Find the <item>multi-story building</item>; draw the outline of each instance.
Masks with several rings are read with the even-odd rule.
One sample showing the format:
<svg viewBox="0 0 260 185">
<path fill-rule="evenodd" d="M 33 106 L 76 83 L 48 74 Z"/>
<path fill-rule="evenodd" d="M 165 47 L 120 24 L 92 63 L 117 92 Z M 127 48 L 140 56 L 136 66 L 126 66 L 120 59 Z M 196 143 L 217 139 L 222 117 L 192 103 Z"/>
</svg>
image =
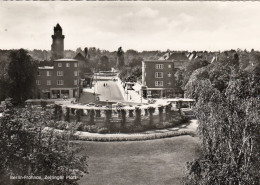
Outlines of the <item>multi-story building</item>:
<svg viewBox="0 0 260 185">
<path fill-rule="evenodd" d="M 170 54 L 168 52 L 166 57 L 164 56 L 161 58 L 157 60 L 147 60 L 142 62 L 142 84 L 143 90 L 142 92 L 144 97 L 148 97 L 157 98 L 166 97 L 170 98 L 175 97 L 183 97 L 183 91 L 180 87 L 176 85 L 175 74 L 178 69 L 182 68 L 182 67 L 188 60 L 188 59 L 183 53 L 181 57 L 180 58 L 180 54 Z"/>
<path fill-rule="evenodd" d="M 38 92 L 37 97 L 40 98 L 69 98 L 78 97 L 79 95 L 79 69 L 78 60 L 72 59 L 57 59 L 59 60 L 54 60 L 53 65 L 54 66 L 44 66 L 38 67 L 37 75 L 36 80 L 36 84 L 38 88 Z"/>
</svg>

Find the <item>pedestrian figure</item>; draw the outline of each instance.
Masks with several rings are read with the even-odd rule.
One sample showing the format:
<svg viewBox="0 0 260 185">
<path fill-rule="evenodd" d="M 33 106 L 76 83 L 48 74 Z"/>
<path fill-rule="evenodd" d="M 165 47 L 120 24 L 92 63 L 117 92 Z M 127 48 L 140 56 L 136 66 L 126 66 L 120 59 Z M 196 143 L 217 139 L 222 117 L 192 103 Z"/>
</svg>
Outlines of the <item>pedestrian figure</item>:
<svg viewBox="0 0 260 185">
<path fill-rule="evenodd" d="M 103 86 L 105 87 L 105 82 Z"/>
</svg>

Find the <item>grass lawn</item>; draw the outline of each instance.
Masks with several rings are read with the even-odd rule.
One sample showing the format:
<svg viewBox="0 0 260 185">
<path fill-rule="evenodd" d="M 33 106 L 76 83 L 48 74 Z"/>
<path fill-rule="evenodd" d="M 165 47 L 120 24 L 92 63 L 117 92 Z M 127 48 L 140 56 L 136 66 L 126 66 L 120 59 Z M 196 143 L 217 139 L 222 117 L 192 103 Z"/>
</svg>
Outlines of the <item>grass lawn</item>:
<svg viewBox="0 0 260 185">
<path fill-rule="evenodd" d="M 197 137 L 185 136 L 181 136 L 177 137 L 145 141 L 125 142 L 97 142 L 79 141 L 85 149 L 81 151 L 89 156 L 88 161 L 88 168 L 89 174 L 85 175 L 79 182 L 80 185 L 163 185 L 161 184 L 177 185 L 181 184 L 182 177 L 184 177 L 184 173 L 186 162 L 191 160 L 199 156 L 199 140 Z"/>
</svg>

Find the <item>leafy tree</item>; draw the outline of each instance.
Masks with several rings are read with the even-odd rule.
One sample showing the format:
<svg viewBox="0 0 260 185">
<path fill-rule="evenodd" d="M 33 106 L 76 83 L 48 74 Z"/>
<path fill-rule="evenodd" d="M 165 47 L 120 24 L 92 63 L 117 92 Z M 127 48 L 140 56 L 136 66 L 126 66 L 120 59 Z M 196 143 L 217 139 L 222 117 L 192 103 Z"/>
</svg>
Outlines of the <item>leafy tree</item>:
<svg viewBox="0 0 260 185">
<path fill-rule="evenodd" d="M 83 53 L 82 49 L 80 48 L 82 47 L 80 47 L 76 49 L 76 53 Z"/>
<path fill-rule="evenodd" d="M 8 69 L 8 74 L 10 82 L 9 85 L 9 96 L 15 100 L 13 101 L 19 104 L 22 103 L 27 99 L 30 98 L 34 95 L 35 83 L 36 70 L 36 66 L 34 62 L 30 56 L 29 57 L 28 52 L 23 49 L 21 49 L 16 51 L 12 51 L 10 54 L 10 63 Z"/>
<path fill-rule="evenodd" d="M 10 81 L 9 78 L 8 74 L 7 70 L 8 72 L 8 67 L 10 63 L 9 55 L 10 51 L 6 51 L 5 53 L 4 51 L 2 55 L 1 53 L 0 60 L 0 90 L 1 88 L 0 93 L 0 101 L 1 101 L 5 100 L 8 96 L 9 82 Z"/>
<path fill-rule="evenodd" d="M 88 58 L 88 48 L 86 46 L 84 50 L 85 56 L 85 58 Z"/>
<path fill-rule="evenodd" d="M 141 68 L 143 59 L 142 57 L 136 57 L 132 59 L 129 64 L 130 67 L 140 66 Z"/>
<path fill-rule="evenodd" d="M 125 81 L 125 79 L 128 73 L 128 70 L 124 68 L 120 71 L 119 76 L 119 78 L 123 81 Z"/>
<path fill-rule="evenodd" d="M 198 58 L 200 59 L 194 59 L 189 62 L 185 67 L 185 69 L 182 73 L 185 73 L 182 75 L 181 73 L 180 75 L 181 71 L 177 71 L 179 72 L 175 75 L 179 78 L 177 78 L 177 83 L 181 84 L 182 81 L 183 85 L 184 86 L 185 86 L 189 79 L 192 73 L 196 70 L 203 67 L 207 66 L 209 63 L 209 62 L 205 60 Z"/>
<path fill-rule="evenodd" d="M 102 56 L 100 59 L 99 63 L 98 64 L 98 69 L 101 71 L 109 71 L 110 69 L 109 58 L 106 56 Z"/>
<path fill-rule="evenodd" d="M 76 155 L 80 148 L 71 142 L 70 141 L 73 137 L 74 130 L 72 128 L 73 126 L 66 131 L 59 134 L 51 130 L 43 129 L 50 124 L 55 124 L 55 122 L 50 119 L 51 114 L 48 111 L 40 112 L 29 107 L 27 108 L 14 108 L 11 106 L 6 106 L 4 116 L 0 118 L 0 156 L 0 184 L 10 185 L 31 184 L 58 184 L 76 185 L 78 180 L 86 171 L 86 156 L 76 156 Z M 42 178 L 42 180 L 32 179 L 16 179 L 14 180 L 10 179 L 10 175 L 17 176 L 37 176 Z M 60 176 L 61 180 L 54 179 L 48 180 L 43 178 L 46 176 Z M 76 178 L 67 178 L 71 176 Z"/>
<path fill-rule="evenodd" d="M 259 68 L 247 73 L 235 69 L 237 66 L 237 57 L 231 58 L 226 53 L 226 62 L 224 63 L 222 58 L 222 63 L 231 73 L 226 77 L 226 71 L 220 72 L 220 65 L 212 65 L 207 69 L 205 68 L 197 72 L 193 79 L 191 77 L 186 87 L 187 90 L 186 95 L 197 100 L 194 110 L 199 122 L 198 132 L 202 140 L 202 148 L 203 154 L 201 158 L 193 161 L 188 164 L 188 173 L 187 184 L 259 184 L 260 154 L 260 140 L 259 136 L 260 127 L 259 122 L 260 116 L 259 112 L 260 108 L 260 102 L 259 97 L 260 89 L 259 85 L 260 81 L 260 77 Z M 223 86 L 216 85 L 216 81 L 223 81 Z M 210 74 L 204 76 L 201 74 Z"/>
</svg>

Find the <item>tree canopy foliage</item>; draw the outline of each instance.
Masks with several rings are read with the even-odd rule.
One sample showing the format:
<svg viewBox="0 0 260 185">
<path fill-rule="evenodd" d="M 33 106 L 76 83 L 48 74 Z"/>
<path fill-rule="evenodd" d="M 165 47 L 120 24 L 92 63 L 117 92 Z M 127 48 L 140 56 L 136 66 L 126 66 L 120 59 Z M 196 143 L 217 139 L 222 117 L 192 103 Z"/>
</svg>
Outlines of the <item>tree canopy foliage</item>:
<svg viewBox="0 0 260 185">
<path fill-rule="evenodd" d="M 70 142 L 73 137 L 73 124 L 68 125 L 67 131 L 62 133 L 55 132 L 54 130 L 44 128 L 49 124 L 58 124 L 50 119 L 51 114 L 48 111 L 40 112 L 31 108 L 15 108 L 7 101 L 4 116 L 0 118 L 0 184 L 10 185 L 31 184 L 40 184 L 44 185 L 47 184 L 76 185 L 78 179 L 87 171 L 86 157 L 77 155 L 80 148 L 71 142 Z M 25 177 L 25 179 L 11 179 L 10 176 L 19 177 Z M 50 179 L 45 179 L 46 176 L 54 178 Z M 41 180 L 35 179 L 35 177 L 41 177 Z M 34 177 L 31 179 L 27 179 L 26 176 L 29 177 Z M 59 177 L 60 179 L 55 178 L 55 177 Z"/>
<path fill-rule="evenodd" d="M 1 91 L 1 96 L 2 100 L 6 98 L 6 97 L 10 97 L 18 104 L 23 103 L 26 99 L 31 97 L 34 95 L 36 70 L 36 64 L 34 60 L 33 60 L 26 50 L 22 49 L 18 50 L 13 50 L 9 53 L 8 58 L 4 63 L 1 62 L 2 67 L 0 78 Z"/>
<path fill-rule="evenodd" d="M 110 68 L 109 58 L 108 57 L 104 55 L 104 56 L 101 57 L 99 62 L 98 65 L 98 69 L 101 71 L 108 71 L 112 68 Z"/>
<path fill-rule="evenodd" d="M 205 67 L 200 68 L 194 71 L 190 77 L 185 87 L 186 91 L 186 96 L 192 98 L 196 99 L 196 105 L 194 110 L 199 122 L 198 132 L 202 140 L 202 148 L 203 154 L 201 158 L 193 161 L 188 164 L 188 178 L 186 183 L 194 185 L 199 184 L 259 184 L 260 154 L 260 126 L 259 122 L 260 118 L 259 109 L 260 111 L 260 79 L 259 66 L 249 72 L 241 69 L 239 64 L 241 60 L 237 54 L 223 53 L 219 60 Z"/>
</svg>

